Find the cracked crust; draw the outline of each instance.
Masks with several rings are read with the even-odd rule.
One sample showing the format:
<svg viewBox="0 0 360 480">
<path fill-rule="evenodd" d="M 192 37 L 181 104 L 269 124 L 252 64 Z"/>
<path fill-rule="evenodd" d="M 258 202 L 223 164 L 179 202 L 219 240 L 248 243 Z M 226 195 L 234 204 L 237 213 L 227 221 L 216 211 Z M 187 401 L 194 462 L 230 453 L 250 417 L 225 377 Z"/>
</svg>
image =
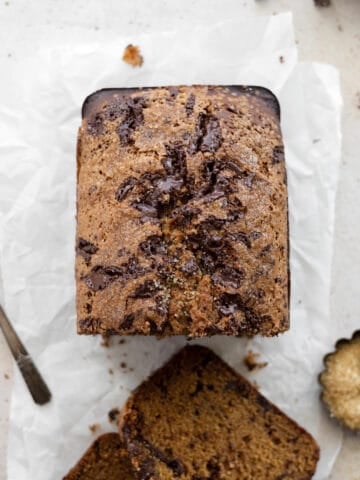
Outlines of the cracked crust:
<svg viewBox="0 0 360 480">
<path fill-rule="evenodd" d="M 119 422 L 120 433 L 125 443 L 138 480 L 171 480 L 177 478 L 184 480 L 213 480 L 217 479 L 238 480 L 286 480 L 310 480 L 314 474 L 319 456 L 319 448 L 311 436 L 264 397 L 246 380 L 235 372 L 210 350 L 199 346 L 188 346 L 183 349 L 164 366 L 137 388 L 124 407 Z"/>
<path fill-rule="evenodd" d="M 289 328 L 289 284 L 286 174 L 277 100 L 268 90 L 256 87 L 226 87 L 194 86 L 133 89 L 111 89 L 97 92 L 86 99 L 83 108 L 83 122 L 78 136 L 77 253 L 76 265 L 78 333 L 139 334 L 206 336 L 217 334 L 274 336 Z"/>
</svg>

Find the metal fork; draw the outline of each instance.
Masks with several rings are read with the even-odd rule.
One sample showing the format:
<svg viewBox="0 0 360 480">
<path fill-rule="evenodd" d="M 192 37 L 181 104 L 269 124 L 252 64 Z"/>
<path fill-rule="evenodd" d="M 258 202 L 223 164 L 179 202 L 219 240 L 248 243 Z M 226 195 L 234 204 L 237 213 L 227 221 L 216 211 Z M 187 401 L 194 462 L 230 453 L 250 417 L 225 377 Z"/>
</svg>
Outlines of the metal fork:
<svg viewBox="0 0 360 480">
<path fill-rule="evenodd" d="M 51 393 L 29 354 L 25 347 L 22 343 L 0 304 L 0 326 L 4 334 L 6 340 L 16 362 L 21 372 L 26 384 L 35 403 L 41 405 L 48 403 L 51 399 Z"/>
</svg>

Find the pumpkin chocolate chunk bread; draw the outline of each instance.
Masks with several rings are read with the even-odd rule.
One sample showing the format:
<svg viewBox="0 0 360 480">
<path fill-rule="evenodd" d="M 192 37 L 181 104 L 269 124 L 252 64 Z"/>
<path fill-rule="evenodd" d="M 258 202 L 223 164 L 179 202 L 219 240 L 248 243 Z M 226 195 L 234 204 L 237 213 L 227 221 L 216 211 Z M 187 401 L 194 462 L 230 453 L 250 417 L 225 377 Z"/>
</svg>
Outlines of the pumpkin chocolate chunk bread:
<svg viewBox="0 0 360 480">
<path fill-rule="evenodd" d="M 135 480 L 130 461 L 118 434 L 114 433 L 102 434 L 93 444 L 92 444 L 79 461 L 62 480 Z"/>
<path fill-rule="evenodd" d="M 319 456 L 319 449 L 312 437 L 265 398 L 246 380 L 235 372 L 206 347 L 192 346 L 182 350 L 135 391 L 126 404 L 120 418 L 120 434 L 124 440 L 138 480 L 169 480 L 178 478 L 184 480 L 224 479 L 229 480 L 306 480 L 313 478 Z"/>
<path fill-rule="evenodd" d="M 99 91 L 87 98 L 83 106 L 83 121 L 78 138 L 77 230 L 76 263 L 78 332 L 85 334 L 121 334 L 209 336 L 215 334 L 272 336 L 289 329 L 289 295 L 287 201 L 286 174 L 277 100 L 268 90 L 256 87 L 183 86 L 139 89 L 113 89 Z"/>
</svg>

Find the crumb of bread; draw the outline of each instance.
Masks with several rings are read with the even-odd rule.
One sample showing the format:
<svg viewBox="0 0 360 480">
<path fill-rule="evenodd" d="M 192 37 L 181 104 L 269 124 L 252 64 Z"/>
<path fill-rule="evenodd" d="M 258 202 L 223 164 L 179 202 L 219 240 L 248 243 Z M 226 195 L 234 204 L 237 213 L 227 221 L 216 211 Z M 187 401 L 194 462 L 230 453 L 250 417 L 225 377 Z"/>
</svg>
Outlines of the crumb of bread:
<svg viewBox="0 0 360 480">
<path fill-rule="evenodd" d="M 123 338 L 121 338 L 118 343 L 121 344 L 125 344 L 126 342 L 127 341 Z"/>
<path fill-rule="evenodd" d="M 6 373 L 5 372 L 4 377 L 5 379 L 9 379 L 10 378 L 8 374 Z"/>
<path fill-rule="evenodd" d="M 123 369 L 127 368 L 127 366 L 126 362 L 121 362 L 120 365 L 121 368 Z"/>
<path fill-rule="evenodd" d="M 112 368 L 109 368 L 108 371 L 109 374 L 112 375 L 113 375 L 114 372 Z"/>
<path fill-rule="evenodd" d="M 134 67 L 138 67 L 142 66 L 143 62 L 143 58 L 141 54 L 140 55 L 140 51 L 139 47 L 131 44 L 129 44 L 125 49 L 122 58 L 123 61 Z"/>
<path fill-rule="evenodd" d="M 112 408 L 108 413 L 108 418 L 110 423 L 116 423 L 118 419 L 120 412 L 118 408 Z"/>
<path fill-rule="evenodd" d="M 108 348 L 110 345 L 110 337 L 107 335 L 103 335 L 102 338 L 101 346 L 106 347 L 104 348 Z"/>
<path fill-rule="evenodd" d="M 279 62 L 283 64 L 285 61 L 285 60 L 284 56 L 280 55 L 282 56 L 279 56 Z"/>
<path fill-rule="evenodd" d="M 269 364 L 266 362 L 258 362 L 257 360 L 260 355 L 261 354 L 256 353 L 251 350 L 250 349 L 244 358 L 243 361 L 245 365 L 248 369 L 249 371 L 261 369 L 267 366 Z"/>
<path fill-rule="evenodd" d="M 100 428 L 100 425 L 96 423 L 96 424 L 89 425 L 89 430 L 94 434 L 96 434 Z"/>
</svg>

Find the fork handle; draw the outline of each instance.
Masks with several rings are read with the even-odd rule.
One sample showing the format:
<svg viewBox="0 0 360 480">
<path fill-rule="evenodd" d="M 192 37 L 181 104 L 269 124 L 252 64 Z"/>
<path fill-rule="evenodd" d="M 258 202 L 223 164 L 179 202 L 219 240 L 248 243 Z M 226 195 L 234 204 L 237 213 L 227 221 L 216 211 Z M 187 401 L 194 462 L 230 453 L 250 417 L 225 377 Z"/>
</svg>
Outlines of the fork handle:
<svg viewBox="0 0 360 480">
<path fill-rule="evenodd" d="M 45 382 L 25 347 L 18 336 L 1 305 L 0 306 L 0 326 L 10 349 L 33 399 L 36 404 L 42 405 L 50 401 L 51 397 L 51 393 Z"/>
</svg>

